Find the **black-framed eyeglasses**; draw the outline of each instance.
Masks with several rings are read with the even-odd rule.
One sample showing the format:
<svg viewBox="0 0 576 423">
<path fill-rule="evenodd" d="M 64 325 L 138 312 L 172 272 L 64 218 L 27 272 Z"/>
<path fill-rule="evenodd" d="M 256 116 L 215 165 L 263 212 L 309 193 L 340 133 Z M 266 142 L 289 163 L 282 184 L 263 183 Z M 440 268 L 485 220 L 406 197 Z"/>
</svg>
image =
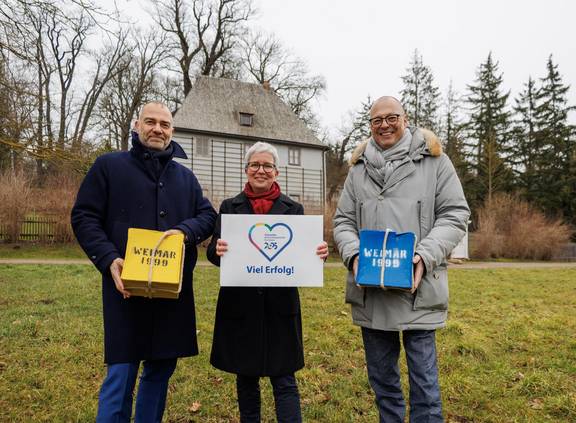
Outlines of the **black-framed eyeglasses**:
<svg viewBox="0 0 576 423">
<path fill-rule="evenodd" d="M 384 121 L 389 125 L 396 125 L 399 121 L 401 114 L 391 114 L 384 117 L 376 117 L 369 120 L 370 123 L 372 127 L 377 127 L 381 126 Z"/>
<path fill-rule="evenodd" d="M 272 173 L 276 170 L 276 166 L 274 164 L 270 163 L 261 163 L 263 164 L 256 162 L 249 162 L 246 166 L 245 168 L 250 171 L 255 173 L 258 172 L 261 166 L 265 173 Z"/>
</svg>

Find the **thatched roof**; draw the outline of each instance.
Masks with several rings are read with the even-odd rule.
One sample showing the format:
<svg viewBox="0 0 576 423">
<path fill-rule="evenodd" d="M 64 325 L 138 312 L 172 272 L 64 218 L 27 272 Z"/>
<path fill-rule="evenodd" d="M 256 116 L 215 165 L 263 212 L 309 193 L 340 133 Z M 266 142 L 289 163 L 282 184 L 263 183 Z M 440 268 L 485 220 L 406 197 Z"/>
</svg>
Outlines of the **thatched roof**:
<svg viewBox="0 0 576 423">
<path fill-rule="evenodd" d="M 174 117 L 174 127 L 178 130 L 229 135 L 237 137 L 303 144 L 326 148 L 315 136 L 312 132 L 271 89 L 266 89 L 262 85 L 221 78 L 216 78 L 201 76 L 197 80 Z M 253 126 L 242 126 L 239 122 L 240 113 L 253 114 Z"/>
</svg>

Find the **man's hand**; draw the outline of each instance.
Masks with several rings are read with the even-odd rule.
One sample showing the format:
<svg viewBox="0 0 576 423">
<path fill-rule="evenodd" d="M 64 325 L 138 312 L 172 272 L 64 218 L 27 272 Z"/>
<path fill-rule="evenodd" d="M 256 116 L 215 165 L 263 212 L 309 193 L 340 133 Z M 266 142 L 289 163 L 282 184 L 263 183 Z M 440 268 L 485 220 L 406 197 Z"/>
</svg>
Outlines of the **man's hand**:
<svg viewBox="0 0 576 423">
<path fill-rule="evenodd" d="M 125 299 L 130 297 L 130 293 L 125 289 L 121 277 L 121 273 L 123 268 L 124 260 L 121 258 L 117 258 L 110 264 L 110 272 L 115 284 L 117 290 L 122 294 Z"/>
<path fill-rule="evenodd" d="M 217 239 L 216 246 L 216 254 L 220 257 L 222 257 L 228 250 L 228 243 L 225 241 L 221 239 Z"/>
<path fill-rule="evenodd" d="M 357 255 L 354 259 L 352 268 L 353 270 L 353 274 L 355 279 L 356 279 L 358 271 L 358 266 L 359 256 Z"/>
<path fill-rule="evenodd" d="M 414 270 L 414 285 L 411 291 L 411 293 L 415 293 L 420 283 L 424 273 L 425 267 L 424 268 L 424 263 L 420 255 L 416 254 L 415 254 L 413 258 Z"/>
<path fill-rule="evenodd" d="M 328 245 L 326 241 L 322 241 L 322 243 L 318 246 L 316 250 L 316 254 L 323 260 L 325 261 L 329 255 L 329 250 Z"/>
</svg>

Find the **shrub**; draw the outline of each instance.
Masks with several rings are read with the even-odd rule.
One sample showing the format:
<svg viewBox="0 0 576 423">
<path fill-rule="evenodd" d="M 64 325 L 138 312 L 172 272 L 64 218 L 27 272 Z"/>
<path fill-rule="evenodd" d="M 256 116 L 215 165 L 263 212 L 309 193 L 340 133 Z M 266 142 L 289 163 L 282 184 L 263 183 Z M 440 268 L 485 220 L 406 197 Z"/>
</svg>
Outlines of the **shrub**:
<svg viewBox="0 0 576 423">
<path fill-rule="evenodd" d="M 54 222 L 53 236 L 52 242 L 72 242 L 74 238 L 70 222 L 70 215 L 80 183 L 81 178 L 77 173 L 71 172 L 63 172 L 51 175 L 45 180 L 43 186 L 35 189 L 33 198 L 34 208 L 38 213 L 46 216 L 50 216 Z"/>
<path fill-rule="evenodd" d="M 31 178 L 21 170 L 15 171 L 9 170 L 0 174 L 0 217 L 3 228 L 4 238 L 5 242 L 15 242 L 19 239 L 22 221 L 27 213 L 31 210 L 30 205 L 30 200 L 32 195 Z"/>
<path fill-rule="evenodd" d="M 475 258 L 506 258 L 540 260 L 549 260 L 565 243 L 569 242 L 571 230 L 561 219 L 549 219 L 542 212 L 518 197 L 508 194 L 497 194 L 478 211 L 478 229 L 475 234 L 474 250 L 471 255 Z"/>
</svg>

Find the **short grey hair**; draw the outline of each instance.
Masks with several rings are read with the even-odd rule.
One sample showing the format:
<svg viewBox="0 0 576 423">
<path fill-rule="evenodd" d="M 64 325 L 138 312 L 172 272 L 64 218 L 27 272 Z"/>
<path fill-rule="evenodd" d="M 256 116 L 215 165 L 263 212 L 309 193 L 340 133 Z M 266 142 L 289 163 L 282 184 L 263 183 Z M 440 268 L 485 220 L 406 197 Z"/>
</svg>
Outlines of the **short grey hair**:
<svg viewBox="0 0 576 423">
<path fill-rule="evenodd" d="M 274 160 L 274 163 L 277 167 L 279 163 L 279 157 L 277 149 L 272 145 L 268 143 L 264 142 L 257 142 L 251 146 L 247 151 L 245 155 L 245 164 L 249 163 L 250 159 L 254 154 L 261 153 L 268 153 L 272 155 Z"/>
</svg>

